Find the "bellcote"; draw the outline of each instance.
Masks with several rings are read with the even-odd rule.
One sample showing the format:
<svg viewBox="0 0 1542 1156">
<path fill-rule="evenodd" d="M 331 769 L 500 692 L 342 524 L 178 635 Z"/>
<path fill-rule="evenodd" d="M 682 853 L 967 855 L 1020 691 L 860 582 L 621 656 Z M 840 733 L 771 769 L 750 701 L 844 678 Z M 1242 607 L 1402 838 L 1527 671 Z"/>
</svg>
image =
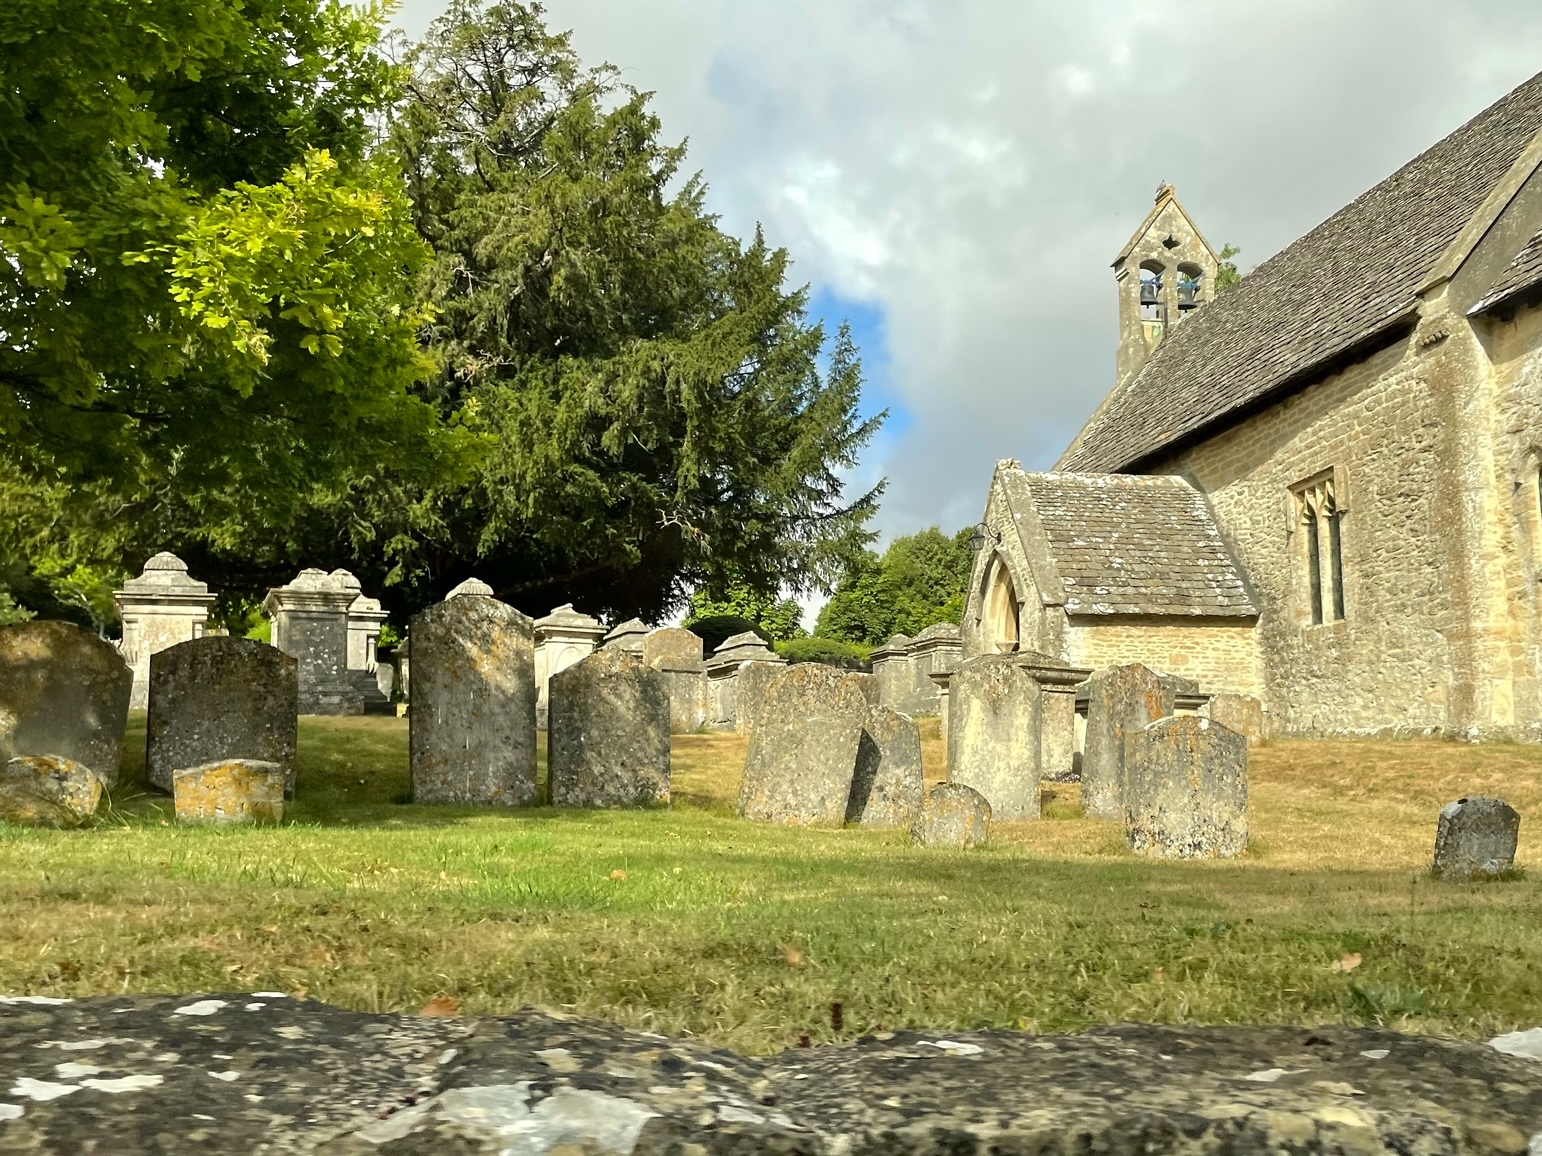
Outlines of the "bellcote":
<svg viewBox="0 0 1542 1156">
<path fill-rule="evenodd" d="M 1220 260 L 1176 196 L 1175 187 L 1165 182 L 1157 189 L 1154 207 L 1112 264 L 1118 289 L 1120 328 L 1117 380 L 1120 384 L 1138 372 L 1170 329 L 1215 295 L 1215 282 Z"/>
</svg>

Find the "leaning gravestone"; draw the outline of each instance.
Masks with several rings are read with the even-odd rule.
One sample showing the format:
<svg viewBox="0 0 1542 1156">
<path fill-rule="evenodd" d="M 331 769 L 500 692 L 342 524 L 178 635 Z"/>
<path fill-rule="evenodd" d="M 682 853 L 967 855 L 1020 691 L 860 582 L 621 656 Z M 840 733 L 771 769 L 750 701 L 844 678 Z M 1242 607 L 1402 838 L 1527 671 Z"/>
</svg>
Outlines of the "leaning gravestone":
<svg viewBox="0 0 1542 1156">
<path fill-rule="evenodd" d="M 1188 715 L 1164 718 L 1126 736 L 1124 812 L 1127 843 L 1139 854 L 1169 858 L 1237 857 L 1246 848 L 1248 791 L 1246 738 L 1209 719 Z"/>
<path fill-rule="evenodd" d="M 1471 797 L 1457 800 L 1443 808 L 1439 817 L 1432 874 L 1438 878 L 1454 880 L 1501 876 L 1513 869 L 1518 839 L 1520 815 L 1504 801 L 1496 798 Z"/>
<path fill-rule="evenodd" d="M 782 668 L 766 687 L 758 705 L 738 802 L 739 813 L 750 820 L 803 825 L 841 825 L 846 818 L 860 742 L 869 709 L 863 690 L 839 670 L 822 664 L 804 663 Z"/>
<path fill-rule="evenodd" d="M 1086 734 L 1081 769 L 1081 800 L 1086 816 L 1096 818 L 1120 818 L 1123 814 L 1122 786 L 1127 759 L 1126 746 L 1130 736 L 1156 721 L 1174 714 L 1176 693 L 1198 689 L 1191 681 L 1158 674 L 1138 663 L 1110 667 L 1096 671 L 1087 679 L 1088 699 Z"/>
<path fill-rule="evenodd" d="M 279 764 L 285 770 L 287 794 L 293 795 L 299 697 L 298 660 L 269 645 L 247 638 L 208 636 L 174 645 L 151 656 L 147 729 L 147 776 L 152 785 L 171 792 L 174 770 L 229 759 L 251 759 Z"/>
<path fill-rule="evenodd" d="M 936 784 L 925 796 L 920 817 L 912 829 L 912 841 L 922 845 L 965 849 L 984 844 L 988 841 L 992 810 L 984 796 L 972 788 L 962 784 L 948 782 Z"/>
<path fill-rule="evenodd" d="M 409 715 L 411 775 L 415 802 L 433 804 L 523 806 L 536 804 L 536 697 L 532 619 L 493 597 L 487 585 L 472 578 L 451 592 L 444 601 L 421 612 L 411 620 L 412 704 Z"/>
<path fill-rule="evenodd" d="M 54 756 L 20 756 L 0 765 L 0 822 L 32 826 L 73 827 L 94 815 L 103 795 L 103 782 L 93 770 L 71 760 Z"/>
<path fill-rule="evenodd" d="M 276 822 L 282 821 L 284 807 L 285 769 L 277 763 L 245 759 L 228 759 L 188 768 L 178 768 L 173 775 L 175 815 L 181 822 L 225 824 Z"/>
<path fill-rule="evenodd" d="M 914 822 L 920 810 L 924 794 L 920 731 L 915 719 L 887 707 L 870 708 L 860 739 L 855 772 L 849 797 L 846 820 L 868 827 L 905 827 Z"/>
<path fill-rule="evenodd" d="M 740 666 L 735 678 L 736 726 L 739 733 L 752 734 L 756 728 L 767 690 L 774 680 L 789 668 L 779 663 L 766 661 L 747 661 Z"/>
<path fill-rule="evenodd" d="M 642 654 L 619 647 L 603 648 L 554 675 L 550 683 L 548 723 L 550 796 L 555 806 L 599 808 L 640 806 L 667 803 L 670 796 L 670 702 L 663 676 L 645 663 Z"/>
<path fill-rule="evenodd" d="M 993 819 L 1012 821 L 1038 819 L 1040 814 L 1040 685 L 1019 666 L 1017 654 L 979 656 L 961 664 L 952 673 L 948 695 L 949 723 L 948 729 L 949 781 L 973 787 L 990 803 Z"/>
<path fill-rule="evenodd" d="M 72 760 L 92 769 L 108 787 L 117 782 L 132 685 L 132 671 L 113 646 L 70 622 L 33 621 L 0 628 L 0 761 L 26 755 L 50 755 Z"/>
</svg>

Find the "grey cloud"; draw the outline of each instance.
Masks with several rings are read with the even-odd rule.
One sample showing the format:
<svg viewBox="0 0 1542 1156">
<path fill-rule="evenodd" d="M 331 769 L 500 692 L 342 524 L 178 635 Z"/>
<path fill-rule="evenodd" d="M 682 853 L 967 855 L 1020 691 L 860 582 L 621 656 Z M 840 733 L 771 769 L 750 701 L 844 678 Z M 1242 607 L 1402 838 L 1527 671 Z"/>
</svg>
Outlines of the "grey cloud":
<svg viewBox="0 0 1542 1156">
<path fill-rule="evenodd" d="M 705 172 L 726 227 L 744 235 L 762 221 L 771 240 L 793 251 L 797 277 L 881 306 L 887 315 L 893 391 L 916 420 L 860 472 L 892 479 L 881 524 L 887 532 L 974 520 L 995 458 L 1011 455 L 1047 467 L 1112 384 L 1116 331 L 1110 261 L 1146 212 L 1158 181 L 1170 180 L 1213 244 L 1241 244 L 1244 267 L 1266 257 L 1542 67 L 1542 6 L 1517 0 L 1422 0 L 1139 3 L 935 2 L 776 0 L 549 0 L 551 23 L 572 29 L 583 56 L 620 65 L 629 84 L 653 92 L 668 135 L 691 138 L 691 163 Z M 433 0 L 407 0 L 399 20 L 416 32 L 443 6 Z"/>
</svg>

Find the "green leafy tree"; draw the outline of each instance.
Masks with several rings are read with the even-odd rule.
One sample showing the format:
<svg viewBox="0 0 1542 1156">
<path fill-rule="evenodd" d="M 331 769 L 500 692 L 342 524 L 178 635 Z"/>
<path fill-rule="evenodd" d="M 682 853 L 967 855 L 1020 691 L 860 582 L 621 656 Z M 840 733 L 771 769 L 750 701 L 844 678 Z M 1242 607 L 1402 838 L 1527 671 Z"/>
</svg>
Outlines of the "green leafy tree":
<svg viewBox="0 0 1542 1156">
<path fill-rule="evenodd" d="M 383 10 L 321 0 L 11 0 L 0 8 L 0 476 L 11 490 L 30 486 L 57 514 L 40 542 L 57 556 L 52 564 L 36 548 L 19 562 L 66 594 L 77 568 L 124 568 L 159 546 L 192 542 L 232 551 L 252 542 L 281 543 L 300 518 L 371 473 L 445 469 L 463 438 L 442 437 L 436 410 L 411 390 L 431 369 L 416 337 L 431 315 L 413 294 L 410 273 L 428 260 L 397 170 L 368 156 L 369 118 L 393 101 L 401 74 L 376 48 Z M 77 587 L 76 603 L 98 603 Z"/>
<path fill-rule="evenodd" d="M 392 140 L 408 178 L 418 227 L 436 254 L 423 288 L 437 315 L 430 336 L 443 365 L 432 396 L 491 446 L 474 482 L 416 490 L 385 481 L 357 520 L 370 523 L 405 561 L 398 574 L 421 599 L 475 572 L 507 599 L 536 608 L 569 598 L 600 614 L 660 618 L 697 586 L 721 590 L 732 580 L 761 591 L 827 585 L 872 536 L 864 528 L 879 491 L 846 499 L 840 477 L 881 421 L 858 416 L 861 374 L 858 352 L 845 329 L 832 340 L 806 317 L 806 291 L 785 289 L 789 258 L 758 235 L 747 245 L 726 234 L 705 208 L 702 179 L 680 175 L 685 146 L 666 144 L 645 96 L 621 84 L 612 67 L 585 68 L 566 37 L 548 32 L 539 5 L 456 0 L 410 56 L 411 96 L 393 123 Z"/>
<path fill-rule="evenodd" d="M 933 624 L 961 620 L 967 583 L 973 559 L 968 543 L 971 528 L 950 536 L 933 527 L 916 534 L 895 539 L 881 557 L 870 552 L 848 570 L 819 616 L 814 635 L 867 646 L 879 645 L 896 633 L 913 635 Z"/>
<path fill-rule="evenodd" d="M 1226 243 L 1218 256 L 1219 261 L 1216 279 L 1216 294 L 1224 292 L 1237 284 L 1244 277 L 1232 259 L 1241 253 L 1241 249 Z"/>
<path fill-rule="evenodd" d="M 690 600 L 688 613 L 682 624 L 688 629 L 709 618 L 738 618 L 752 623 L 768 641 L 778 642 L 805 637 L 806 633 L 801 624 L 802 608 L 796 600 L 764 594 L 743 583 L 732 583 L 716 598 L 703 590 L 693 594 Z"/>
</svg>

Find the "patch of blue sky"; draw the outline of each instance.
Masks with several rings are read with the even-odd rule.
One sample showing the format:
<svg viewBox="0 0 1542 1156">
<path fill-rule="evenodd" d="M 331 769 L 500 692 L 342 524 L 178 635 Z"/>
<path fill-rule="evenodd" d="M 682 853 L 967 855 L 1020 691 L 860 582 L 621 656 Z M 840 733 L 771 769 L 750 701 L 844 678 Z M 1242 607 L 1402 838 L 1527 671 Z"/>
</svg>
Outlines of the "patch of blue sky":
<svg viewBox="0 0 1542 1156">
<path fill-rule="evenodd" d="M 843 323 L 849 324 L 853 341 L 859 350 L 863 377 L 863 386 L 860 411 L 864 418 L 888 408 L 889 415 L 878 436 L 879 441 L 897 438 L 913 425 L 913 416 L 893 387 L 892 362 L 887 333 L 887 315 L 879 303 L 846 297 L 827 288 L 817 285 L 812 288 L 808 308 L 810 318 L 822 322 L 827 336 L 826 363 L 831 340 Z M 874 445 L 866 456 L 873 456 Z"/>
</svg>

